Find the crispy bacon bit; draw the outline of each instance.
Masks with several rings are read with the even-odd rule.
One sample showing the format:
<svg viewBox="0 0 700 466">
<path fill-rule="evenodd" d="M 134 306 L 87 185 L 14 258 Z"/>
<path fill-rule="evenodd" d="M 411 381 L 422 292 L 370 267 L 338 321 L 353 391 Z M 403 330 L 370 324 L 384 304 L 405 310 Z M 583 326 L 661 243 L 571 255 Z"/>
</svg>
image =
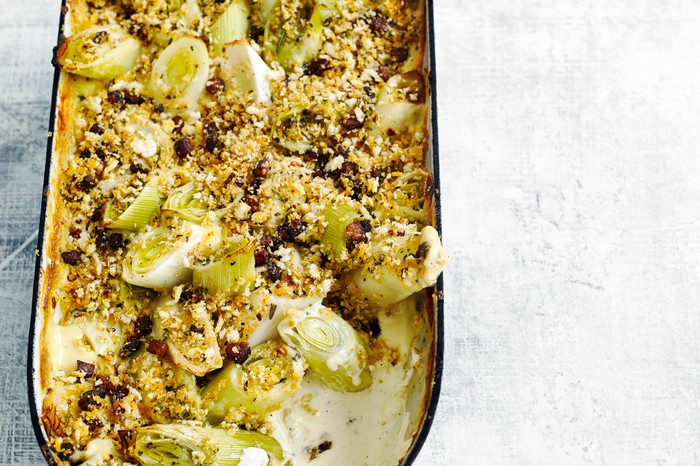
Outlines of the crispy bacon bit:
<svg viewBox="0 0 700 466">
<path fill-rule="evenodd" d="M 250 196 L 244 196 L 242 199 L 243 202 L 251 208 L 251 210 L 256 211 L 259 209 L 259 202 L 254 198 Z"/>
<path fill-rule="evenodd" d="M 190 326 L 190 330 L 192 333 L 199 334 L 203 334 L 204 332 L 204 327 L 199 325 L 191 324 Z"/>
<path fill-rule="evenodd" d="M 317 58 L 308 64 L 306 71 L 307 74 L 315 76 L 322 76 L 330 67 L 330 63 L 328 59 L 322 58 Z"/>
<path fill-rule="evenodd" d="M 341 123 L 341 124 L 345 129 L 349 131 L 361 128 L 363 125 L 363 123 L 359 121 L 356 117 L 352 116 L 349 116 L 344 119 Z"/>
<path fill-rule="evenodd" d="M 89 390 L 82 393 L 78 401 L 78 407 L 83 411 L 89 411 L 99 404 L 97 400 L 95 400 L 96 397 L 103 398 L 100 394 L 94 390 Z"/>
<path fill-rule="evenodd" d="M 90 419 L 84 419 L 83 421 L 88 427 L 89 432 L 94 432 L 98 430 L 103 427 L 104 427 L 104 424 L 100 419 L 94 418 Z"/>
<path fill-rule="evenodd" d="M 81 253 L 78 251 L 73 250 L 69 251 L 65 251 L 61 253 L 61 257 L 64 263 L 71 265 L 77 265 L 81 260 Z"/>
<path fill-rule="evenodd" d="M 95 366 L 96 365 L 78 360 L 77 361 L 77 370 L 82 372 L 85 374 L 85 378 L 89 378 L 93 376 L 95 367 Z"/>
<path fill-rule="evenodd" d="M 213 95 L 219 93 L 225 89 L 225 83 L 223 79 L 219 77 L 214 77 L 207 81 L 206 86 L 206 90 L 209 94 Z"/>
<path fill-rule="evenodd" d="M 408 48 L 406 47 L 401 47 L 392 50 L 391 55 L 394 60 L 399 63 L 404 62 L 408 59 L 409 53 Z"/>
<path fill-rule="evenodd" d="M 287 222 L 283 224 L 278 227 L 278 233 L 281 239 L 286 242 L 291 242 L 304 231 L 306 227 L 302 220 L 298 218 L 289 218 Z"/>
<path fill-rule="evenodd" d="M 179 297 L 179 302 L 188 302 L 197 303 L 203 300 L 205 296 L 205 289 L 200 286 L 193 289 L 188 287 L 184 288 Z"/>
<path fill-rule="evenodd" d="M 270 170 L 270 162 L 268 158 L 263 158 L 257 163 L 255 167 L 252 171 L 253 177 L 257 178 L 261 178 L 266 177 Z"/>
<path fill-rule="evenodd" d="M 267 264 L 267 273 L 268 279 L 272 282 L 276 282 L 280 280 L 282 273 L 282 269 L 273 261 L 269 261 Z"/>
<path fill-rule="evenodd" d="M 418 258 L 422 258 L 426 257 L 429 247 L 429 246 L 428 242 L 422 242 L 418 247 L 415 256 Z"/>
<path fill-rule="evenodd" d="M 162 358 L 165 356 L 168 347 L 166 341 L 156 340 L 155 339 L 148 342 L 147 349 L 148 352 Z"/>
<path fill-rule="evenodd" d="M 381 79 L 386 82 L 391 76 L 391 74 L 389 70 L 386 66 L 382 65 L 380 65 L 377 70 L 377 72 Z"/>
<path fill-rule="evenodd" d="M 376 14 L 376 16 L 372 20 L 369 26 L 371 31 L 375 34 L 380 35 L 386 33 L 390 28 L 389 23 L 385 17 L 380 14 Z"/>
<path fill-rule="evenodd" d="M 99 135 L 103 135 L 105 131 L 105 129 L 101 126 L 98 124 L 96 123 L 92 125 L 88 131 L 95 134 Z"/>
<path fill-rule="evenodd" d="M 146 99 L 141 95 L 128 91 L 126 91 L 124 95 L 124 96 L 126 103 L 134 105 L 139 105 L 145 102 Z"/>
<path fill-rule="evenodd" d="M 124 247 L 125 245 L 123 234 L 118 232 L 110 233 L 108 240 L 108 244 L 112 250 L 117 250 Z"/>
<path fill-rule="evenodd" d="M 238 364 L 242 364 L 246 362 L 251 353 L 251 348 L 247 342 L 236 342 L 227 344 L 225 351 L 228 357 L 233 361 Z"/>
<path fill-rule="evenodd" d="M 103 375 L 97 375 L 95 378 L 95 387 L 102 387 L 107 394 L 111 394 L 115 391 L 115 387 L 113 383 L 109 379 L 109 378 Z"/>
<path fill-rule="evenodd" d="M 152 318 L 146 315 L 138 317 L 135 324 L 135 332 L 138 337 L 143 337 L 151 333 L 153 329 L 153 323 Z"/>
<path fill-rule="evenodd" d="M 116 400 L 120 400 L 127 396 L 129 393 L 129 389 L 127 386 L 123 385 L 118 385 L 113 391 L 113 396 Z"/>
<path fill-rule="evenodd" d="M 269 256 L 269 254 L 267 250 L 263 248 L 259 248 L 255 250 L 254 254 L 255 262 L 255 266 L 258 267 L 266 264 L 268 260 Z"/>
<path fill-rule="evenodd" d="M 206 136 L 205 147 L 207 151 L 211 153 L 218 148 L 219 144 L 219 132 L 218 127 L 216 123 L 212 121 L 204 124 L 203 131 Z"/>
<path fill-rule="evenodd" d="M 135 353 L 141 348 L 141 342 L 138 337 L 132 336 L 127 338 L 125 343 L 121 350 L 120 354 L 124 358 L 130 357 Z"/>
<path fill-rule="evenodd" d="M 349 250 L 353 249 L 359 244 L 368 242 L 368 234 L 370 230 L 370 226 L 368 221 L 364 220 L 351 223 L 346 226 L 346 245 Z"/>
<path fill-rule="evenodd" d="M 180 135 L 184 127 L 184 121 L 180 116 L 176 116 L 172 118 L 172 120 L 174 124 L 173 132 Z"/>
<path fill-rule="evenodd" d="M 97 186 L 97 181 L 94 176 L 90 175 L 85 175 L 75 186 L 81 191 L 87 193 L 92 189 Z"/>
<path fill-rule="evenodd" d="M 133 430 L 118 430 L 118 434 L 121 446 L 124 451 L 128 450 L 133 442 Z"/>
<path fill-rule="evenodd" d="M 74 447 L 71 442 L 65 441 L 60 444 L 60 448 L 57 452 L 60 459 L 66 461 L 70 459 L 74 452 Z"/>
<path fill-rule="evenodd" d="M 91 215 L 90 220 L 93 222 L 101 222 L 103 219 L 105 211 L 105 205 L 103 204 L 101 205 L 95 209 Z"/>
<path fill-rule="evenodd" d="M 114 90 L 116 91 L 110 91 L 108 94 L 108 102 L 113 105 L 122 104 L 124 103 L 124 93 L 118 90 Z"/>
<path fill-rule="evenodd" d="M 183 159 L 190 155 L 194 151 L 194 147 L 191 141 L 188 137 L 184 137 L 177 140 L 174 144 L 174 149 L 176 154 L 179 158 Z"/>
</svg>

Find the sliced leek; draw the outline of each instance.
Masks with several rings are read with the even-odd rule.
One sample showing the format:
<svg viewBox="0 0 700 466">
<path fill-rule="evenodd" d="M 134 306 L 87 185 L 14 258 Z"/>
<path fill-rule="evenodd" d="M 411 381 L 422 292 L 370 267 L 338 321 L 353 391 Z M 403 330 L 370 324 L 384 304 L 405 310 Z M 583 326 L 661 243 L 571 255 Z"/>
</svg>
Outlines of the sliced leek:
<svg viewBox="0 0 700 466">
<path fill-rule="evenodd" d="M 223 366 L 223 361 L 209 313 L 204 302 L 199 306 L 191 309 L 184 307 L 176 298 L 166 295 L 159 300 L 153 313 L 154 335 L 158 340 L 165 340 L 168 346 L 168 352 L 174 363 L 197 376 L 202 376 Z M 197 332 L 191 331 L 193 327 L 199 328 Z"/>
<path fill-rule="evenodd" d="M 206 228 L 190 223 L 185 223 L 176 228 L 172 229 L 161 227 L 151 229 L 143 233 L 133 240 L 123 262 L 122 277 L 127 283 L 148 288 L 159 289 L 167 289 L 189 281 L 192 277 L 192 271 L 189 267 L 189 254 L 194 248 L 207 239 L 209 233 Z"/>
<path fill-rule="evenodd" d="M 246 0 L 234 0 L 212 25 L 211 29 L 212 45 L 216 53 L 220 53 L 225 44 L 237 40 L 245 39 L 248 35 L 250 24 L 249 18 L 250 14 L 250 10 Z"/>
<path fill-rule="evenodd" d="M 256 346 L 266 341 L 278 338 L 279 335 L 277 327 L 283 318 L 287 309 L 303 309 L 317 303 L 321 303 L 323 297 L 293 297 L 272 295 L 269 299 L 269 305 L 268 310 L 258 323 L 250 337 L 249 342 L 251 346 Z"/>
<path fill-rule="evenodd" d="M 213 425 L 222 422 L 231 410 L 240 410 L 246 420 L 262 420 L 267 414 L 280 408 L 283 402 L 292 397 L 300 387 L 305 368 L 304 360 L 299 354 L 286 347 L 280 341 L 269 341 L 251 349 L 251 355 L 243 365 L 232 363 L 226 367 L 203 388 L 202 393 L 205 408 L 209 410 L 208 419 Z"/>
<path fill-rule="evenodd" d="M 426 213 L 424 206 L 427 193 L 427 186 L 428 173 L 421 169 L 416 169 L 406 173 L 394 174 L 385 181 L 385 188 L 379 190 L 379 194 L 375 198 L 377 202 L 375 212 L 379 214 L 381 218 L 388 219 L 406 219 L 412 222 L 425 222 L 426 218 Z"/>
<path fill-rule="evenodd" d="M 208 212 L 208 206 L 202 199 L 202 193 L 198 188 L 196 183 L 190 182 L 173 190 L 164 203 L 162 207 L 163 211 L 169 211 L 173 212 L 182 219 L 197 223 L 201 223 Z"/>
<path fill-rule="evenodd" d="M 70 73 L 100 80 L 109 80 L 127 73 L 135 64 L 141 52 L 141 46 L 138 40 L 130 36 L 120 28 L 115 26 L 107 27 L 100 26 L 91 28 L 69 37 L 56 48 L 56 60 L 62 69 Z"/>
<path fill-rule="evenodd" d="M 282 321 L 278 326 L 279 335 L 286 343 L 296 349 L 305 357 L 310 369 L 323 384 L 336 391 L 353 392 L 364 390 L 372 384 L 372 378 L 368 367 L 367 356 L 368 352 L 367 345 L 363 338 L 348 322 L 328 308 L 320 304 L 316 304 L 302 310 L 293 309 L 286 312 Z"/>
<path fill-rule="evenodd" d="M 193 283 L 197 286 L 202 286 L 214 292 L 222 291 L 232 293 L 238 293 L 251 286 L 255 280 L 255 268 L 254 245 L 243 237 L 235 236 L 229 239 L 226 246 L 217 252 L 213 260 L 207 263 L 194 265 Z"/>
<path fill-rule="evenodd" d="M 418 71 L 409 72 L 392 76 L 385 84 L 377 98 L 375 121 L 378 128 L 383 131 L 392 130 L 396 132 L 415 131 L 419 128 L 423 127 L 427 108 L 425 97 L 425 85 L 423 75 Z"/>
<path fill-rule="evenodd" d="M 277 60 L 283 67 L 302 66 L 308 63 L 318 55 L 323 45 L 323 16 L 317 3 L 311 9 L 309 5 L 302 5 L 295 10 L 290 18 L 286 17 L 287 11 L 290 7 L 288 0 L 279 0 L 269 13 L 264 33 L 264 46 L 267 52 L 268 61 Z M 308 11 L 312 12 L 308 18 L 303 16 Z"/>
<path fill-rule="evenodd" d="M 187 110 L 197 107 L 199 99 L 205 87 L 208 76 L 210 61 L 206 46 L 201 39 L 190 36 L 183 36 L 170 44 L 160 55 L 153 65 L 151 80 L 152 91 L 156 102 L 163 104 L 174 110 Z"/>
<path fill-rule="evenodd" d="M 355 271 L 351 274 L 351 279 L 365 297 L 378 306 L 386 307 L 396 303 L 426 287 L 434 285 L 440 273 L 450 260 L 447 253 L 441 244 L 437 231 L 431 226 L 425 226 L 421 232 L 405 232 L 404 236 L 395 236 L 382 238 L 373 245 L 373 260 L 362 268 Z"/>
<path fill-rule="evenodd" d="M 302 154 L 314 148 L 314 141 L 325 133 L 326 127 L 325 116 L 299 106 L 280 114 L 275 119 L 272 124 L 272 130 L 271 134 L 274 141 L 279 145 L 291 151 Z"/>
<path fill-rule="evenodd" d="M 142 466 L 158 466 L 169 465 L 192 466 L 204 464 L 218 466 L 238 466 L 246 449 L 257 448 L 266 452 L 272 465 L 277 466 L 284 464 L 285 456 L 281 446 L 274 438 L 260 433 L 241 430 L 231 433 L 225 429 L 181 424 L 156 424 L 137 429 L 132 455 Z"/>
<path fill-rule="evenodd" d="M 323 215 L 327 224 L 320 243 L 328 250 L 333 258 L 339 259 L 347 249 L 346 242 L 347 242 L 346 227 L 362 217 L 350 204 L 330 204 L 324 211 Z"/>
<path fill-rule="evenodd" d="M 238 90 L 242 95 L 245 100 L 250 95 L 255 103 L 269 103 L 271 100 L 271 95 L 270 82 L 274 76 L 273 72 L 250 45 L 244 41 L 237 41 L 224 47 L 224 55 L 226 60 L 222 65 L 222 72 L 226 78 L 234 82 Z"/>
<path fill-rule="evenodd" d="M 159 209 L 162 201 L 157 185 L 158 181 L 157 177 L 154 177 L 145 185 L 141 192 L 125 211 L 120 214 L 114 219 L 109 218 L 114 214 L 113 208 L 108 208 L 106 214 L 104 221 L 105 226 L 110 229 L 118 229 L 132 231 L 137 231 L 149 224 Z"/>
</svg>

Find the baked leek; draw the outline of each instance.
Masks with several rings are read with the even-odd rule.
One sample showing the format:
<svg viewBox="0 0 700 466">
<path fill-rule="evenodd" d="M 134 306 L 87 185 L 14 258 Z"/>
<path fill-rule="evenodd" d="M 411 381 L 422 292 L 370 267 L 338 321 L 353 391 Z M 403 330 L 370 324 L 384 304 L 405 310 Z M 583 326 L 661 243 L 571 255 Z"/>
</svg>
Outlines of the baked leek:
<svg viewBox="0 0 700 466">
<path fill-rule="evenodd" d="M 144 186 L 142 190 L 132 203 L 128 206 L 126 210 L 117 216 L 111 206 L 107 210 L 104 222 L 105 226 L 110 229 L 116 229 L 132 231 L 137 231 L 149 224 L 158 211 L 162 202 L 162 198 L 158 190 L 158 180 L 155 176 Z M 117 218 L 110 218 L 115 216 Z"/>
<path fill-rule="evenodd" d="M 375 121 L 379 129 L 385 132 L 391 130 L 395 132 L 415 131 L 423 127 L 427 108 L 424 78 L 418 70 L 391 76 L 379 93 L 377 100 Z"/>
<path fill-rule="evenodd" d="M 281 446 L 274 438 L 260 433 L 238 430 L 232 432 L 224 429 L 183 424 L 156 424 L 137 429 L 131 455 L 143 466 L 158 466 L 169 465 L 192 466 L 205 464 L 215 466 L 238 466 L 247 449 L 254 448 L 264 450 L 268 457 L 268 461 L 275 466 L 284 464 L 284 453 Z"/>
<path fill-rule="evenodd" d="M 100 80 L 109 80 L 126 73 L 134 66 L 141 52 L 141 46 L 138 40 L 130 36 L 120 28 L 115 26 L 109 27 L 98 26 L 83 31 L 69 37 L 57 47 L 55 59 L 62 68 L 70 73 Z"/>
<path fill-rule="evenodd" d="M 372 377 L 368 367 L 367 357 L 368 353 L 367 344 L 361 335 L 346 321 L 330 309 L 319 303 L 301 310 L 293 309 L 287 311 L 278 327 L 279 334 L 286 343 L 296 349 L 305 357 L 310 369 L 320 381 L 333 390 L 352 392 L 364 390 L 372 384 Z"/>
<path fill-rule="evenodd" d="M 392 305 L 417 292 L 436 283 L 438 277 L 450 259 L 442 246 L 437 232 L 432 226 L 425 226 L 420 233 L 413 231 L 404 232 L 403 236 L 384 236 L 373 244 L 374 255 L 372 260 L 362 268 L 351 273 L 351 279 L 363 295 L 376 305 L 384 307 Z"/>
<path fill-rule="evenodd" d="M 223 53 L 225 60 L 222 66 L 222 72 L 226 78 L 234 83 L 237 90 L 241 95 L 243 101 L 247 100 L 250 95 L 255 103 L 269 103 L 271 98 L 270 81 L 274 78 L 274 73 L 260 57 L 254 49 L 246 41 L 237 41 L 225 46 Z"/>
<path fill-rule="evenodd" d="M 153 65 L 151 77 L 151 85 L 153 94 L 156 101 L 176 111 L 181 110 L 189 110 L 197 107 L 199 99 L 204 90 L 208 77 L 210 60 L 208 54 L 207 47 L 201 39 L 190 36 L 183 36 L 170 44 L 159 56 Z"/>
<path fill-rule="evenodd" d="M 238 293 L 251 286 L 255 279 L 255 262 L 253 245 L 247 240 L 239 236 L 235 236 L 228 239 L 226 246 L 219 250 L 211 261 L 194 265 L 193 283 L 198 286 L 202 286 L 214 292 L 224 291 L 230 293 Z"/>
<path fill-rule="evenodd" d="M 276 60 L 284 67 L 303 66 L 315 58 L 319 53 L 323 45 L 323 18 L 320 7 L 315 3 L 312 5 L 308 4 L 298 8 L 289 15 L 289 10 L 295 8 L 289 0 L 279 0 L 270 11 L 265 27 L 264 36 L 264 42 L 268 57 L 268 61 Z"/>
<path fill-rule="evenodd" d="M 262 420 L 267 414 L 280 408 L 283 402 L 294 395 L 300 386 L 305 367 L 304 359 L 299 354 L 276 341 L 270 341 L 252 348 L 250 356 L 242 365 L 234 362 L 227 366 L 209 382 L 202 391 L 204 407 L 208 409 L 208 419 L 213 424 L 217 424 L 224 420 L 229 412 L 236 410 L 247 420 Z"/>
<path fill-rule="evenodd" d="M 220 54 L 225 44 L 230 42 L 246 38 L 250 27 L 250 20 L 249 22 L 250 10 L 246 0 L 233 0 L 229 5 L 213 24 L 211 28 L 212 45 L 215 52 Z"/>
<path fill-rule="evenodd" d="M 203 302 L 193 308 L 184 306 L 179 302 L 177 293 L 175 297 L 165 295 L 156 303 L 156 307 L 153 313 L 153 331 L 156 338 L 167 343 L 170 356 L 173 362 L 197 376 L 202 376 L 223 366 L 223 362 L 215 333 L 212 325 L 211 318 Z"/>
<path fill-rule="evenodd" d="M 202 198 L 202 191 L 198 188 L 196 183 L 190 182 L 179 187 L 172 191 L 162 206 L 162 210 L 172 212 L 179 217 L 185 220 L 197 223 L 201 223 L 209 210 L 207 205 Z"/>
</svg>

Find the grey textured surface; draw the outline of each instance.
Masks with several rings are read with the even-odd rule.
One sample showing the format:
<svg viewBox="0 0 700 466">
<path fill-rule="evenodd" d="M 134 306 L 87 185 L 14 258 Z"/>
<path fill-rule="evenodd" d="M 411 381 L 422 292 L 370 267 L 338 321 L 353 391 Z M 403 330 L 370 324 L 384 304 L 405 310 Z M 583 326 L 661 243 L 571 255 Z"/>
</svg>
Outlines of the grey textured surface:
<svg viewBox="0 0 700 466">
<path fill-rule="evenodd" d="M 442 394 L 436 422 L 416 465 L 509 464 L 700 464 L 700 318 L 700 154 L 700 4 L 694 1 L 518 0 L 436 0 L 436 11 L 444 238 L 453 260 L 446 272 L 446 359 Z M 27 413 L 25 359 L 52 73 L 49 59 L 57 28 L 58 1 L 29 0 L 21 3 L 3 0 L 0 21 L 0 294 L 3 317 L 0 322 L 0 465 L 41 464 Z"/>
</svg>

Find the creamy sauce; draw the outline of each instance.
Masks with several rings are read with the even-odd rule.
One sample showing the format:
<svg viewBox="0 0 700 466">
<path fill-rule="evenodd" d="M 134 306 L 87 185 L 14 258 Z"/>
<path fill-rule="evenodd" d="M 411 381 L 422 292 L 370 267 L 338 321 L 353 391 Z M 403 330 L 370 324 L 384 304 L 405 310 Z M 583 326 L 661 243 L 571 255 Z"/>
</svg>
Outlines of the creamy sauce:
<svg viewBox="0 0 700 466">
<path fill-rule="evenodd" d="M 333 465 L 388 466 L 396 464 L 405 454 L 410 444 L 411 433 L 409 427 L 413 415 L 407 410 L 409 382 L 414 371 L 414 360 L 412 342 L 417 334 L 414 323 L 416 317 L 415 300 L 409 299 L 394 311 L 393 315 L 380 315 L 382 338 L 400 351 L 400 362 L 394 366 L 383 360 L 372 368 L 373 383 L 367 390 L 354 393 L 338 392 L 328 389 L 311 373 L 306 374 L 301 389 L 273 415 L 274 435 L 291 455 L 296 465 L 328 466 Z M 311 459 L 313 449 L 316 449 L 316 457 Z"/>
</svg>

